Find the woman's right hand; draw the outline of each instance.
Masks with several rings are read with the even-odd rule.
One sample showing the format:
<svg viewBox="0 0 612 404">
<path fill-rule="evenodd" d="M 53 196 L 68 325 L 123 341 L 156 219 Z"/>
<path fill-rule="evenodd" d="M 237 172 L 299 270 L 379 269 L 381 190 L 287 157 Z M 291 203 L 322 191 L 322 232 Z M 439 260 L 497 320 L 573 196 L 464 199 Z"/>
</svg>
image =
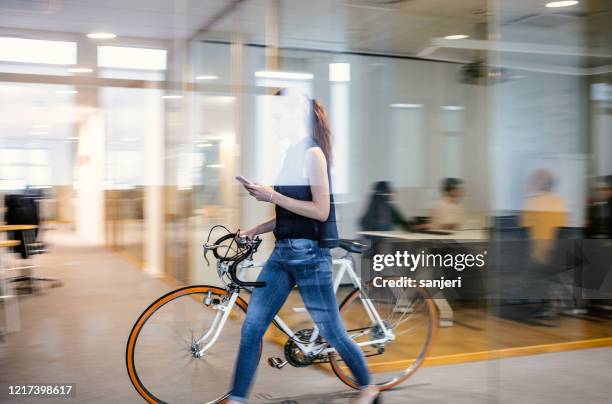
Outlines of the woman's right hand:
<svg viewBox="0 0 612 404">
<path fill-rule="evenodd" d="M 244 231 L 240 231 L 238 235 L 236 236 L 239 238 L 243 238 L 245 237 L 251 240 L 257 235 L 257 231 L 256 233 L 257 228 L 255 227 Z"/>
<path fill-rule="evenodd" d="M 245 237 L 252 240 L 255 236 L 269 232 L 274 230 L 275 224 L 275 217 L 265 222 L 255 226 L 247 230 L 241 231 L 236 235 L 237 239 Z"/>
</svg>

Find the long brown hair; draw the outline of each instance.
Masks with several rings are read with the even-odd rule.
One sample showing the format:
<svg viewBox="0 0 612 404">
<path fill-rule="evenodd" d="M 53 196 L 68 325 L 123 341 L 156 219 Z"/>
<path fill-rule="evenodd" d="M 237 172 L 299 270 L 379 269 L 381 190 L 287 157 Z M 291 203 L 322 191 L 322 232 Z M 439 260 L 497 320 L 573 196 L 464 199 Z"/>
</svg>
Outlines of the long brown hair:
<svg viewBox="0 0 612 404">
<path fill-rule="evenodd" d="M 331 132 L 327 115 L 321 102 L 314 98 L 311 103 L 312 107 L 312 136 L 315 142 L 322 150 L 326 158 L 328 167 L 332 166 L 332 151 Z"/>
<path fill-rule="evenodd" d="M 316 99 L 310 99 L 306 94 L 299 92 L 309 102 L 311 119 L 311 135 L 315 143 L 321 148 L 323 153 L 326 158 L 328 167 L 331 167 L 332 163 L 332 149 L 331 132 L 327 115 L 321 102 Z M 275 93 L 275 95 L 287 95 L 290 89 L 286 88 L 280 88 Z"/>
</svg>

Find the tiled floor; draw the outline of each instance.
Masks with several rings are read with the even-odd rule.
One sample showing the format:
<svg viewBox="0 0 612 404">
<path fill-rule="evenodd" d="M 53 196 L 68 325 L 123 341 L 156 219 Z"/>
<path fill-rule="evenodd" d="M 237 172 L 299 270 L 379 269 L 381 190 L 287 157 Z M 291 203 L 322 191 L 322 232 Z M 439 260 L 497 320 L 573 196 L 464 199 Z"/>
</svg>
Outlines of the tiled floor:
<svg viewBox="0 0 612 404">
<path fill-rule="evenodd" d="M 0 347 L 0 385 L 4 390 L 7 384 L 64 382 L 77 384 L 75 402 L 125 403 L 142 401 L 131 386 L 125 369 L 124 354 L 126 339 L 135 318 L 152 300 L 170 289 L 164 282 L 151 278 L 116 255 L 103 249 L 81 245 L 75 237 L 62 235 L 50 253 L 40 259 L 45 275 L 59 277 L 64 281 L 63 287 L 46 290 L 43 294 L 21 297 L 20 302 L 22 330 L 18 333 L 9 335 Z M 596 349 L 427 368 L 422 369 L 408 382 L 398 389 L 385 394 L 385 402 L 390 403 L 482 403 L 487 402 L 519 403 L 570 403 L 583 402 L 596 403 L 611 402 L 612 385 L 609 381 L 612 359 L 612 348 Z M 262 364 L 252 398 L 254 402 L 281 403 L 345 403 L 353 394 L 331 374 L 314 368 L 293 368 L 286 366 L 281 372 Z M 280 354 L 278 346 L 266 343 L 263 358 Z M 0 395 L 0 402 L 24 402 L 24 400 L 9 400 L 3 390 Z"/>
</svg>

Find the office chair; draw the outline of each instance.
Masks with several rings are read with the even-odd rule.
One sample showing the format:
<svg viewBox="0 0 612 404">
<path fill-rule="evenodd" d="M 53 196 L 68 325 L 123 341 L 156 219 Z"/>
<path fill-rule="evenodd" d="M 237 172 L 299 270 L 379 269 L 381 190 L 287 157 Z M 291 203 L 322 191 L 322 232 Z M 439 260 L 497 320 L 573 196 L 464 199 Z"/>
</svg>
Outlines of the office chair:
<svg viewBox="0 0 612 404">
<path fill-rule="evenodd" d="M 570 293 L 568 290 L 557 290 L 558 298 L 562 301 L 566 301 L 570 300 L 572 308 L 560 310 L 562 315 L 583 318 L 580 316 L 587 313 L 582 296 L 583 273 L 582 268 L 582 263 L 578 261 L 581 255 L 580 245 L 580 241 L 584 239 L 584 229 L 579 227 L 569 227 L 563 226 L 557 228 L 551 259 L 551 270 L 556 276 L 560 284 L 568 285 L 572 285 Z M 570 299 L 562 294 L 572 294 Z"/>
<path fill-rule="evenodd" d="M 493 291 L 493 299 L 498 303 L 493 306 L 494 313 L 501 318 L 526 324 L 549 327 L 554 326 L 541 321 L 544 299 L 538 297 L 538 292 L 542 287 L 542 282 L 538 281 L 535 277 L 531 260 L 531 244 L 529 240 L 529 230 L 525 227 L 503 227 L 491 228 L 490 233 L 493 250 L 489 284 L 489 290 Z"/>
<path fill-rule="evenodd" d="M 45 253 L 47 250 L 45 245 L 40 239 L 40 226 L 41 224 L 38 201 L 40 194 L 27 195 L 21 194 L 9 194 L 5 196 L 5 222 L 9 225 L 33 225 L 38 226 L 34 229 L 22 230 L 16 230 L 9 232 L 9 238 L 20 241 L 19 245 L 14 247 L 14 251 L 20 255 L 22 259 L 26 260 L 36 255 Z M 11 282 L 24 282 L 28 285 L 19 289 L 32 292 L 38 282 L 51 282 L 53 287 L 61 285 L 61 281 L 55 278 L 37 277 L 33 275 L 33 271 L 38 267 L 34 265 L 26 265 L 14 268 L 12 270 L 29 271 L 29 275 L 21 275 L 9 278 Z"/>
<path fill-rule="evenodd" d="M 493 216 L 491 219 L 491 227 L 494 229 L 505 229 L 520 228 L 520 220 L 518 215 L 505 215 L 503 216 Z"/>
</svg>

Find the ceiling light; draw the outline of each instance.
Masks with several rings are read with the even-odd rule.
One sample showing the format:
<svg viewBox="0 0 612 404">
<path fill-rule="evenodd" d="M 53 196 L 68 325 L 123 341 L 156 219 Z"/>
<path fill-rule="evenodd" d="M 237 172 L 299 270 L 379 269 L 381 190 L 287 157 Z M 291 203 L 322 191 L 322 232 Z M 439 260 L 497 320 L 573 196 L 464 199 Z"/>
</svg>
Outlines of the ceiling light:
<svg viewBox="0 0 612 404">
<path fill-rule="evenodd" d="M 457 34 L 453 35 L 449 35 L 444 37 L 446 39 L 455 40 L 460 39 L 464 39 L 469 38 L 469 35 L 463 34 Z"/>
<path fill-rule="evenodd" d="M 46 135 L 50 132 L 46 131 L 31 131 L 30 134 L 33 135 Z"/>
<path fill-rule="evenodd" d="M 441 106 L 441 109 L 448 111 L 459 111 L 464 109 L 464 107 L 463 106 L 451 105 L 444 105 L 446 106 Z"/>
<path fill-rule="evenodd" d="M 423 104 L 418 104 L 400 103 L 394 103 L 389 105 L 392 108 L 419 108 L 423 107 Z"/>
<path fill-rule="evenodd" d="M 117 35 L 112 33 L 102 32 L 93 32 L 95 33 L 91 33 L 87 34 L 87 37 L 93 39 L 112 39 L 116 38 Z"/>
<path fill-rule="evenodd" d="M 346 82 L 350 81 L 350 63 L 329 63 L 329 82 Z"/>
<path fill-rule="evenodd" d="M 78 140 L 78 137 L 68 137 L 66 138 L 65 139 L 65 140 L 70 141 L 74 141 Z"/>
<path fill-rule="evenodd" d="M 76 67 L 72 68 L 69 68 L 68 71 L 72 73 L 88 73 L 93 71 L 93 69 L 84 67 Z"/>
<path fill-rule="evenodd" d="M 196 147 L 201 148 L 206 148 L 211 147 L 214 145 L 211 143 L 200 143 L 199 145 L 198 143 Z"/>
<path fill-rule="evenodd" d="M 209 164 L 211 165 L 206 165 L 207 168 L 222 168 L 225 166 L 222 164 Z"/>
<path fill-rule="evenodd" d="M 551 8 L 556 8 L 572 6 L 578 4 L 579 2 L 574 0 L 571 0 L 567 1 L 556 1 L 545 4 L 546 7 Z"/>
<path fill-rule="evenodd" d="M 234 102 L 236 98 L 233 96 L 205 96 L 202 100 L 202 102 L 209 104 L 211 103 L 216 104 L 226 105 L 230 104 Z"/>
<path fill-rule="evenodd" d="M 57 90 L 56 93 L 59 94 L 76 94 L 79 92 L 76 90 Z"/>
<path fill-rule="evenodd" d="M 279 71 L 258 71 L 254 73 L 255 77 L 263 78 L 282 79 L 305 80 L 309 80 L 313 79 L 314 75 L 310 73 L 291 72 Z"/>
<path fill-rule="evenodd" d="M 164 95 L 160 98 L 165 99 L 180 99 L 184 97 L 181 95 Z"/>
<path fill-rule="evenodd" d="M 194 77 L 196 78 L 194 79 L 198 80 L 217 80 L 218 78 L 218 76 L 214 75 L 202 75 Z"/>
</svg>

